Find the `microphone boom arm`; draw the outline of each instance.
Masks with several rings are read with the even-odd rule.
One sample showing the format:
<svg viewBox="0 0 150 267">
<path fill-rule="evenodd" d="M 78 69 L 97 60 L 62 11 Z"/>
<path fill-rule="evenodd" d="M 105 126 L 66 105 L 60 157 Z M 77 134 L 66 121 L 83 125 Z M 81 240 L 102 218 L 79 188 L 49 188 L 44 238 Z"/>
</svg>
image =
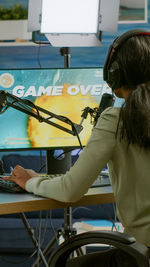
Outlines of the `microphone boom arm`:
<svg viewBox="0 0 150 267">
<path fill-rule="evenodd" d="M 0 113 L 4 107 L 11 107 L 24 113 L 35 118 L 40 122 L 44 122 L 53 126 L 70 134 L 75 136 L 76 135 L 81 132 L 83 128 L 82 125 L 81 125 L 74 123 L 69 119 L 67 117 L 55 114 L 36 105 L 30 101 L 25 99 L 22 99 L 9 93 L 6 91 L 0 91 Z M 52 121 L 50 120 L 53 118 L 57 119 L 71 126 L 71 130 L 67 128 Z M 40 113 L 40 112 L 45 114 L 49 116 L 48 118 L 43 117 Z"/>
</svg>

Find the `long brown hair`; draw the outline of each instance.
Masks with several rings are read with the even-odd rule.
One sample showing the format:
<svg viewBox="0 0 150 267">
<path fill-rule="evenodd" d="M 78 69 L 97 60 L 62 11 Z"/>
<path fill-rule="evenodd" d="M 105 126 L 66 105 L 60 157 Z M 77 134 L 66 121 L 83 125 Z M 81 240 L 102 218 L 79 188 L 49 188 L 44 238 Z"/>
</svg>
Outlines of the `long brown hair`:
<svg viewBox="0 0 150 267">
<path fill-rule="evenodd" d="M 146 148 L 150 148 L 150 81 L 150 37 L 141 35 L 139 36 L 135 36 L 129 39 L 122 45 L 117 54 L 117 60 L 120 66 L 123 73 L 122 80 L 122 85 L 124 88 L 131 89 L 131 92 L 128 98 L 121 108 L 120 113 L 119 124 L 121 125 L 120 140 L 126 138 L 128 144 L 137 144 L 141 147 Z"/>
</svg>

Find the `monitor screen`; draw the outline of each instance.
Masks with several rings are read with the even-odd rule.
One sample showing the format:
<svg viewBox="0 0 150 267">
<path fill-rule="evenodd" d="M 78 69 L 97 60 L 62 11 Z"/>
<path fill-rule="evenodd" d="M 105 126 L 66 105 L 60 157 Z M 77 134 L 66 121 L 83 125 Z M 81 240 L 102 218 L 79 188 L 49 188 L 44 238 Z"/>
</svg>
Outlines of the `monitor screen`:
<svg viewBox="0 0 150 267">
<path fill-rule="evenodd" d="M 82 118 L 81 116 L 85 107 L 96 108 L 99 104 L 103 93 L 111 93 L 111 90 L 103 80 L 103 68 L 70 68 L 68 69 L 26 69 L 0 70 L 0 90 L 6 90 L 10 93 L 20 98 L 30 100 L 36 105 L 41 107 L 55 114 L 64 116 L 70 119 L 73 123 L 80 124 Z M 52 149 L 71 147 L 79 147 L 79 142 L 76 136 L 70 134 L 44 122 L 40 122 L 36 119 L 26 114 L 11 107 L 9 107 L 4 113 L 0 114 L 1 131 L 0 132 L 0 150 L 18 150 L 41 149 L 51 148 Z M 89 114 L 83 122 L 83 129 L 79 135 L 82 145 L 85 146 L 90 135 L 93 127 L 91 123 L 91 117 Z M 122 104 L 122 100 L 116 98 L 115 106 L 119 106 Z M 62 125 L 62 122 L 57 120 L 57 124 Z"/>
</svg>

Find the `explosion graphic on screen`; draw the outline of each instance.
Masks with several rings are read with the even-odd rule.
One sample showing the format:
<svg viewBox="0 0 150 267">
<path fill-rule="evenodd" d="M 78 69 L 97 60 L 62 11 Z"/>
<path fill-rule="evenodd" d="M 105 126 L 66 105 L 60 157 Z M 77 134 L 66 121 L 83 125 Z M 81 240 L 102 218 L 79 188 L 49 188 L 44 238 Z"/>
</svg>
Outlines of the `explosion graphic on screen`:
<svg viewBox="0 0 150 267">
<path fill-rule="evenodd" d="M 66 92 L 70 84 L 64 84 L 63 91 L 62 95 L 52 96 L 51 94 L 50 96 L 44 95 L 40 96 L 35 100 L 34 104 L 43 108 L 44 109 L 49 111 L 55 114 L 64 116 L 68 118 L 75 123 L 80 124 L 81 120 L 81 116 L 84 108 L 88 106 L 91 108 L 95 108 L 97 105 L 97 103 L 93 97 L 88 92 L 86 95 L 82 95 L 80 92 L 76 95 L 71 95 Z M 31 143 L 32 147 L 54 147 L 79 146 L 79 143 L 77 137 L 59 129 L 48 124 L 43 122 L 41 123 L 36 119 L 32 117 L 29 117 L 27 131 L 29 139 Z M 85 145 L 91 133 L 93 126 L 91 123 L 91 119 L 89 115 L 88 115 L 87 119 L 84 120 L 83 125 L 83 129 L 79 135 L 80 139 L 81 139 L 82 145 Z M 72 129 L 69 125 L 65 124 L 59 120 L 52 118 L 51 121 L 63 126 L 71 130 Z M 41 113 L 40 114 L 45 117 L 49 117 Z"/>
</svg>

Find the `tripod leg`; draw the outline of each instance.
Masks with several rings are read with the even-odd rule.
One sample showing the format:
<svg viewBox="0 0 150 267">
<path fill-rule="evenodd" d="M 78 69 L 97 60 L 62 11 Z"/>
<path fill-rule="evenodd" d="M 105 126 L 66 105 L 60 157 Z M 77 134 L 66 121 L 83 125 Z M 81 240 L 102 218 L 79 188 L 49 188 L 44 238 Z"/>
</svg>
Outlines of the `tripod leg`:
<svg viewBox="0 0 150 267">
<path fill-rule="evenodd" d="M 43 253 L 39 247 L 39 245 L 33 233 L 33 231 L 32 231 L 30 226 L 24 214 L 25 213 L 21 213 L 19 214 L 22 220 L 29 235 L 35 247 L 39 253 L 41 260 L 43 263 L 45 267 L 48 267 L 48 264 L 43 254 Z"/>
<path fill-rule="evenodd" d="M 49 253 L 51 249 L 52 249 L 54 245 L 57 241 L 61 235 L 61 230 L 59 230 L 58 229 L 57 234 L 48 244 L 43 251 L 44 256 L 46 257 Z M 39 266 L 37 265 L 41 263 L 41 259 L 37 259 L 32 266 L 33 267 Z"/>
<path fill-rule="evenodd" d="M 57 235 L 51 240 L 43 251 L 44 257 L 49 256 L 47 255 L 51 253 L 52 248 L 57 240 L 62 236 L 64 240 L 65 240 L 71 237 L 76 234 L 76 229 L 72 227 L 72 208 L 70 207 L 64 209 L 64 223 L 62 228 L 57 231 Z M 82 250 L 82 248 L 80 248 L 76 250 L 76 254 L 78 255 L 82 255 L 84 254 Z M 39 259 L 35 261 L 35 263 L 31 266 L 34 267 L 38 266 L 37 264 L 41 263 L 41 259 Z"/>
</svg>

